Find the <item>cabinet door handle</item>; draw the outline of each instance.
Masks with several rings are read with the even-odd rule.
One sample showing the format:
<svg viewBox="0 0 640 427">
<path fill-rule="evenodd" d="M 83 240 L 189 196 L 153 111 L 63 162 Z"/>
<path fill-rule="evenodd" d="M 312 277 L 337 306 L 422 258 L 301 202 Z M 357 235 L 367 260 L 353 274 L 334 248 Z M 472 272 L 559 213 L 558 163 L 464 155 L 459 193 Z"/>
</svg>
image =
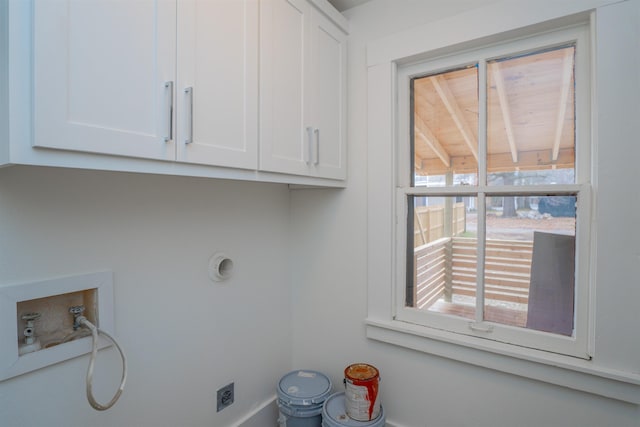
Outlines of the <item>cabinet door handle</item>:
<svg viewBox="0 0 640 427">
<path fill-rule="evenodd" d="M 173 139 L 173 91 L 173 81 L 168 81 L 164 83 L 166 104 L 166 119 L 167 117 L 165 136 L 163 141 L 168 142 Z M 168 91 L 168 96 L 166 95 Z"/>
<path fill-rule="evenodd" d="M 189 144 L 193 142 L 193 87 L 188 87 L 183 90 L 186 96 L 186 102 L 185 115 L 186 127 L 185 144 Z"/>
<path fill-rule="evenodd" d="M 312 161 L 313 137 L 314 130 L 311 126 L 306 128 L 307 134 L 307 144 L 306 149 L 304 152 L 304 160 L 307 165 L 310 165 Z"/>
<path fill-rule="evenodd" d="M 314 128 L 315 140 L 315 153 L 314 164 L 317 165 L 319 164 L 319 154 L 320 136 L 320 132 L 318 128 L 316 128 L 315 130 Z"/>
</svg>

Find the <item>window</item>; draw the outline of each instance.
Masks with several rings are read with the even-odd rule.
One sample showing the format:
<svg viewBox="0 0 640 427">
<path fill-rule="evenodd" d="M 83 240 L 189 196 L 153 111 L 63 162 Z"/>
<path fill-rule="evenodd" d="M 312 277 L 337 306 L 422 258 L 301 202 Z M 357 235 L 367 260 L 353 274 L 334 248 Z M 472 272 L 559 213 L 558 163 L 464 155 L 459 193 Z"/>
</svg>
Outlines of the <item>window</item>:
<svg viewBox="0 0 640 427">
<path fill-rule="evenodd" d="M 639 341 L 630 339 L 637 331 L 637 305 L 640 289 L 637 285 L 637 247 L 633 225 L 639 209 L 638 199 L 630 196 L 637 170 L 638 86 L 629 83 L 637 77 L 637 38 L 629 37 L 637 28 L 638 2 L 614 2 L 591 9 L 582 2 L 563 3 L 567 8 L 504 2 L 495 7 L 481 8 L 452 18 L 416 27 L 369 43 L 367 53 L 367 338 L 378 342 L 637 404 L 640 400 Z M 495 223 L 512 204 L 518 212 L 562 219 L 570 224 L 561 232 L 554 232 L 576 249 L 573 257 L 564 250 L 574 262 L 572 325 L 547 331 L 540 325 L 509 325 L 510 317 L 495 318 L 484 306 L 496 304 L 491 259 L 491 232 L 513 229 Z M 564 48 L 573 48 L 573 79 L 569 84 L 566 107 L 574 106 L 573 160 L 561 167 L 566 147 L 560 141 L 555 167 L 535 172 L 522 167 L 512 171 L 496 170 L 495 166 L 505 165 L 505 159 L 493 156 L 500 141 L 490 130 L 502 116 L 499 97 L 490 65 L 498 61 L 505 86 L 518 161 L 526 160 L 521 148 L 520 124 L 503 67 L 520 58 L 543 58 L 546 52 L 562 53 Z M 413 137 L 422 138 L 415 132 L 411 86 L 421 79 L 463 70 L 477 75 L 477 110 L 460 108 L 479 146 L 477 163 L 449 155 L 455 174 L 416 172 L 418 166 L 436 171 L 442 160 L 417 162 Z M 416 223 L 415 212 L 448 210 L 447 236 L 481 240 L 466 248 L 466 265 L 464 302 L 474 311 L 448 314 L 414 306 L 419 297 L 407 284 L 413 275 L 413 248 L 424 244 L 419 229 L 437 231 L 436 212 Z M 490 178 L 493 173 L 514 173 L 512 183 Z M 558 88 L 556 106 L 546 108 L 559 116 L 560 92 Z M 554 270 L 542 253 L 543 273 Z M 566 259 L 550 258 L 566 271 Z M 527 294 L 527 317 L 529 303 L 541 295 Z M 438 137 L 440 130 L 431 121 L 429 129 Z M 506 159 L 514 163 L 505 130 L 508 149 Z M 519 268 L 517 262 L 504 263 L 512 270 Z M 440 146 L 447 147 L 447 139 L 441 136 Z M 535 282 L 534 267 L 528 275 Z M 509 305 L 509 309 L 525 307 Z"/>
<path fill-rule="evenodd" d="M 588 343 L 590 184 L 590 96 L 588 31 L 583 26 L 403 66 L 398 69 L 398 164 L 396 213 L 398 220 L 396 257 L 397 267 L 395 319 L 441 331 L 588 359 Z"/>
</svg>

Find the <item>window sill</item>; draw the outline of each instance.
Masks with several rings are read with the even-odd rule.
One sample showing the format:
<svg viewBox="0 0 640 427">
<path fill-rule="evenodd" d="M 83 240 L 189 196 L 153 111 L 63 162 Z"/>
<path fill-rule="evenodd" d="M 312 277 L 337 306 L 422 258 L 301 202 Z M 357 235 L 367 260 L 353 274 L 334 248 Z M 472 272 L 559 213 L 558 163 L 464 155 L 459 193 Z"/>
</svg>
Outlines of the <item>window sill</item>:
<svg viewBox="0 0 640 427">
<path fill-rule="evenodd" d="M 491 341 L 469 336 L 465 336 L 398 321 L 384 321 L 373 319 L 367 319 L 366 324 L 367 338 L 478 366 L 602 396 L 613 399 L 640 405 L 640 375 L 595 366 L 594 362 Z"/>
</svg>

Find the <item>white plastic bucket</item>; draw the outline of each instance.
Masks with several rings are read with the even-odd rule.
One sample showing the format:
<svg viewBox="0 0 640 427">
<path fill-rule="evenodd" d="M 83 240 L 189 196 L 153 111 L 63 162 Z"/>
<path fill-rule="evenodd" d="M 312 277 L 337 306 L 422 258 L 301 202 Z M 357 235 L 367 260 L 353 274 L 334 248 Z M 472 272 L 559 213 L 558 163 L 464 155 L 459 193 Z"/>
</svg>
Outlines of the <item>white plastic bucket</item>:
<svg viewBox="0 0 640 427">
<path fill-rule="evenodd" d="M 279 412 L 278 427 L 322 427 L 322 413 L 323 403 L 332 392 L 332 384 L 329 378 L 320 372 L 309 370 L 297 370 L 284 375 L 279 382 L 277 391 Z"/>
<path fill-rule="evenodd" d="M 328 397 L 324 402 L 322 414 L 322 427 L 384 427 L 386 422 L 385 416 L 382 406 L 377 418 L 370 421 L 358 421 L 351 418 L 347 415 L 345 401 L 345 392 L 339 392 Z"/>
</svg>

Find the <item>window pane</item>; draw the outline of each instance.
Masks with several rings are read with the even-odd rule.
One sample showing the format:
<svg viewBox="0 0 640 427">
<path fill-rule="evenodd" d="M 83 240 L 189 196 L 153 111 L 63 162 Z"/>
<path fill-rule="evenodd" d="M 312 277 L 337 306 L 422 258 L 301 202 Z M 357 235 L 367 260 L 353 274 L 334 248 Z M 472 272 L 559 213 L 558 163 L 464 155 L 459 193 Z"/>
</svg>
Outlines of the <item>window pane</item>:
<svg viewBox="0 0 640 427">
<path fill-rule="evenodd" d="M 477 131 L 478 125 L 478 74 L 477 65 L 415 79 L 412 82 L 412 146 L 413 160 L 412 185 L 436 186 L 453 185 L 477 185 L 478 147 Z"/>
<path fill-rule="evenodd" d="M 571 336 L 573 331 L 574 305 L 574 289 L 576 202 L 576 196 L 555 196 L 533 197 L 524 195 L 515 197 L 487 197 L 485 260 L 485 299 L 484 318 L 488 321 Z"/>
<path fill-rule="evenodd" d="M 409 221 L 411 243 L 409 259 L 413 266 L 407 271 L 414 271 L 407 279 L 407 306 L 474 319 L 475 313 L 477 241 L 475 232 L 476 226 L 470 222 L 476 215 L 477 198 L 473 197 L 413 197 L 408 200 L 413 221 Z"/>
<path fill-rule="evenodd" d="M 570 46 L 526 55 L 487 62 L 487 153 L 488 185 L 570 184 L 574 183 L 575 157 L 574 46 Z"/>
</svg>

